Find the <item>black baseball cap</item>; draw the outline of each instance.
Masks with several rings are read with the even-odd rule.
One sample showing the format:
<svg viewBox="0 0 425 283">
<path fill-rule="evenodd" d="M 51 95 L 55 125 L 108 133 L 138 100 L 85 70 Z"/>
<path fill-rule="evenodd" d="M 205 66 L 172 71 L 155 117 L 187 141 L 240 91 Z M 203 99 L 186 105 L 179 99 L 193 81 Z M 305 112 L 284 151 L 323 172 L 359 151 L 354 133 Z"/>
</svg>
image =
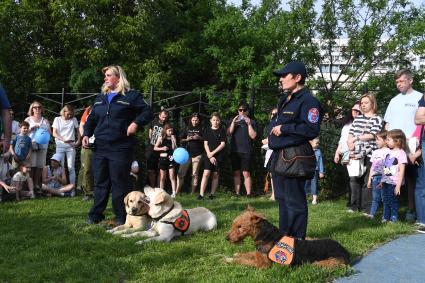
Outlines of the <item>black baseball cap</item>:
<svg viewBox="0 0 425 283">
<path fill-rule="evenodd" d="M 280 77 L 285 74 L 291 73 L 294 74 L 300 74 L 303 78 L 307 77 L 307 73 L 306 69 L 305 64 L 299 61 L 292 61 L 286 65 L 279 70 L 273 72 L 274 75 Z"/>
</svg>

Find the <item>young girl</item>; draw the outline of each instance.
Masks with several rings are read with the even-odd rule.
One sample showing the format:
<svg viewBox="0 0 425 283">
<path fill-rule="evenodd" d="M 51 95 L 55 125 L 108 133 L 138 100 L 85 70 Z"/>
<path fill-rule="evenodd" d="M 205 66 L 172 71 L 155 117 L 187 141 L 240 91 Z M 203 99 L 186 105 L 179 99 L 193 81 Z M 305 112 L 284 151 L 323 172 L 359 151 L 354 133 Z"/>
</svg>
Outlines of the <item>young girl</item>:
<svg viewBox="0 0 425 283">
<path fill-rule="evenodd" d="M 387 136 L 387 131 L 382 131 L 377 134 L 375 139 L 378 149 L 374 150 L 370 159 L 371 163 L 371 167 L 368 179 L 367 187 L 372 190 L 372 202 L 370 214 L 365 215 L 370 218 L 374 218 L 380 203 L 383 199 L 383 191 L 381 186 L 379 185 L 383 176 L 384 164 L 386 156 L 390 153 L 390 149 L 386 145 L 385 141 Z"/>
<path fill-rule="evenodd" d="M 324 178 L 324 172 L 323 159 L 321 151 L 319 148 L 319 141 L 320 143 L 319 137 L 316 137 L 316 138 L 310 141 L 310 143 L 314 151 L 316 158 L 316 167 L 315 174 L 312 179 L 308 180 L 306 180 L 305 185 L 305 189 L 306 193 L 312 194 L 313 198 L 312 199 L 312 204 L 315 205 L 317 204 L 318 186 L 318 179 L 320 178 Z"/>
<path fill-rule="evenodd" d="M 44 166 L 42 174 L 42 191 L 48 196 L 57 195 L 55 196 L 70 197 L 74 197 L 75 193 L 74 189 L 76 185 L 72 183 L 68 184 L 64 168 L 61 165 L 62 156 L 56 152 L 50 159 L 50 165 Z"/>
<path fill-rule="evenodd" d="M 156 142 L 155 147 L 154 145 L 154 150 L 159 152 L 159 159 L 160 179 L 160 188 L 164 190 L 166 180 L 167 172 L 168 170 L 170 180 L 172 188 L 172 197 L 175 198 L 176 196 L 176 189 L 175 168 L 175 164 L 172 159 L 173 151 L 177 148 L 176 139 L 173 133 L 173 127 L 169 124 L 165 124 L 162 131 L 161 135 Z"/>
<path fill-rule="evenodd" d="M 33 179 L 30 176 L 31 168 L 31 164 L 28 162 L 24 161 L 20 163 L 19 164 L 19 172 L 15 173 L 12 179 L 12 184 L 15 188 L 16 196 L 16 201 L 20 201 L 21 197 L 29 197 L 33 199 L 35 198 Z M 23 187 L 25 183 L 29 191 L 23 191 Z"/>
<path fill-rule="evenodd" d="M 204 170 L 202 179 L 201 183 L 200 194 L 197 199 L 201 201 L 204 197 L 204 195 L 211 172 L 213 173 L 211 188 L 211 193 L 209 199 L 214 199 L 214 194 L 218 186 L 219 178 L 219 169 L 223 162 L 224 158 L 224 154 L 223 150 L 225 146 L 226 136 L 225 130 L 220 126 L 220 118 L 218 112 L 213 112 L 210 119 L 211 127 L 206 129 L 203 136 L 204 140 L 205 155 L 204 162 Z"/>
<path fill-rule="evenodd" d="M 407 162 L 407 156 L 404 150 L 406 146 L 406 138 L 403 132 L 397 128 L 387 133 L 386 144 L 391 150 L 385 157 L 384 167 L 382 179 L 384 211 L 383 212 L 383 223 L 388 221 L 395 222 L 398 220 L 398 203 L 397 196 L 400 195 L 400 189 L 403 182 L 404 175 Z"/>
</svg>

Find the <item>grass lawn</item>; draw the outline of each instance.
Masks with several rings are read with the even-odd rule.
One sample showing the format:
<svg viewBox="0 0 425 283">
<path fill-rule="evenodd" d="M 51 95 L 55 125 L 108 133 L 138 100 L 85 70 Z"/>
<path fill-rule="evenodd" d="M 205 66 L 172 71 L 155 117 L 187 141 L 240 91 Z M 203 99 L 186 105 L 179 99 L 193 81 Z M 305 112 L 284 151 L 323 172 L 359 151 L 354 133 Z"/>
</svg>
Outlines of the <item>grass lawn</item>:
<svg viewBox="0 0 425 283">
<path fill-rule="evenodd" d="M 196 201 L 194 196 L 184 195 L 177 198 L 186 208 L 205 206 L 216 214 L 218 221 L 218 230 L 207 233 L 202 232 L 189 237 L 180 238 L 170 243 L 149 243 L 143 246 L 135 246 L 137 238 L 126 239 L 106 233 L 102 226 L 85 224 L 90 203 L 82 201 L 81 197 L 27 200 L 19 202 L 6 202 L 0 204 L 0 282 L 328 282 L 335 278 L 350 274 L 351 268 L 326 269 L 308 265 L 292 268 L 275 265 L 267 270 L 258 270 L 254 268 L 227 264 L 221 259 L 236 252 L 254 250 L 253 240 L 246 240 L 242 245 L 232 245 L 225 240 L 225 236 L 231 225 L 233 219 L 250 204 L 265 214 L 271 222 L 278 225 L 278 206 L 264 197 L 250 198 L 236 198 L 228 194 L 222 193 L 214 200 Z M 357 259 L 375 247 L 400 235 L 411 233 L 414 229 L 412 225 L 405 222 L 394 224 L 381 224 L 379 220 L 370 220 L 357 213 L 350 214 L 345 211 L 345 200 L 321 202 L 309 208 L 308 236 L 316 238 L 330 237 L 342 243 L 349 251 L 353 260 Z M 107 218 L 112 218 L 112 211 L 108 207 Z M 403 209 L 399 215 L 405 215 Z"/>
</svg>

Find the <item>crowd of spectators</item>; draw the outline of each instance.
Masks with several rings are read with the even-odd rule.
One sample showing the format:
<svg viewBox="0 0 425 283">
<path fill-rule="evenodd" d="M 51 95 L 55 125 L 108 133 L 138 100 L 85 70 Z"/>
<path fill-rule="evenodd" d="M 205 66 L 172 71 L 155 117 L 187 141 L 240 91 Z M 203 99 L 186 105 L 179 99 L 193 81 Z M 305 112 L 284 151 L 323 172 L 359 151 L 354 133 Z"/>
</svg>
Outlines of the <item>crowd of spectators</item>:
<svg viewBox="0 0 425 283">
<path fill-rule="evenodd" d="M 391 100 L 383 117 L 379 116 L 376 99 L 372 93 L 363 94 L 347 113 L 333 161 L 346 167 L 349 174 L 348 212 L 360 211 L 367 217 L 377 217 L 379 203 L 383 204 L 383 221 L 397 221 L 399 217 L 397 198 L 404 183 L 408 194 L 408 209 L 406 220 L 416 219 L 420 229 L 424 230 L 425 224 L 425 171 L 421 155 L 421 146 L 424 139 L 425 105 L 423 94 L 412 89 L 413 75 L 409 70 L 400 70 L 395 76 L 396 85 L 400 93 Z M 43 105 L 37 101 L 32 102 L 28 110 L 28 117 L 22 121 L 15 121 L 13 111 L 3 96 L 2 101 L 2 113 L 3 123 L 10 123 L 10 133 L 4 132 L 3 145 L 7 144 L 0 161 L 0 184 L 5 192 L 16 196 L 16 201 L 25 198 L 35 198 L 39 195 L 73 197 L 79 188 L 87 201 L 93 198 L 94 179 L 93 166 L 93 148 L 96 143 L 94 131 L 84 131 L 92 106 L 86 108 L 79 123 L 71 105 L 65 105 L 52 124 L 44 115 Z M 209 125 L 203 124 L 199 113 L 192 113 L 185 128 L 178 135 L 169 120 L 170 114 L 163 109 L 149 125 L 149 141 L 146 149 L 147 185 L 164 188 L 170 183 L 172 197 L 178 196 L 184 188 L 186 175 L 190 172 L 190 192 L 200 200 L 204 199 L 209 180 L 212 187 L 208 199 L 214 199 L 226 151 L 230 152 L 235 196 L 240 196 L 242 187 L 249 198 L 252 194 L 252 181 L 251 170 L 254 142 L 259 131 L 257 124 L 249 115 L 249 106 L 245 101 L 238 104 L 237 116 L 231 117 L 228 124 L 223 124 L 219 114 L 215 112 L 210 116 Z M 316 175 L 305 183 L 305 191 L 313 195 L 312 204 L 318 204 L 318 180 L 324 177 L 323 157 L 316 137 L 310 141 L 316 155 L 318 163 Z M 35 134 L 40 127 L 54 136 L 55 146 L 54 154 L 47 159 L 48 145 L 36 143 Z M 270 174 L 274 174 L 269 161 L 273 151 L 268 146 L 268 136 L 273 129 L 266 125 L 262 141 L 265 157 L 264 168 Z M 173 159 L 173 151 L 178 147 L 185 147 L 189 154 L 189 162 L 179 165 Z M 133 164 L 128 174 L 133 177 L 133 189 L 137 188 L 139 166 L 133 153 L 130 157 Z M 75 172 L 75 159 L 83 136 L 90 134 L 80 152 L 81 158 L 80 173 Z M 279 115 L 279 109 L 273 108 L 270 113 L 271 121 Z M 273 182 L 271 178 L 272 200 L 275 195 Z M 353 173 L 353 165 L 361 167 Z M 9 134 L 12 141 L 6 141 Z M 1 95 L 6 96 L 2 88 Z"/>
</svg>

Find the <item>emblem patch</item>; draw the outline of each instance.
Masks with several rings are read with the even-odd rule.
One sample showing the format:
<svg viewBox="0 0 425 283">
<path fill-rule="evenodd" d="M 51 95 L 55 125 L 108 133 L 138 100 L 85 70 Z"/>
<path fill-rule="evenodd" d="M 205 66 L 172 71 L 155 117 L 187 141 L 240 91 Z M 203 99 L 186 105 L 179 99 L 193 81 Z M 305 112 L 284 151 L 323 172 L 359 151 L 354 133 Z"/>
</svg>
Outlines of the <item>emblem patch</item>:
<svg viewBox="0 0 425 283">
<path fill-rule="evenodd" d="M 319 120 L 319 112 L 317 108 L 311 108 L 310 110 L 309 108 L 308 115 L 308 121 L 312 123 L 317 123 Z"/>
<path fill-rule="evenodd" d="M 269 252 L 268 254 L 268 258 L 272 261 L 278 263 L 278 264 L 289 265 L 291 264 L 294 258 L 295 246 L 295 242 L 294 238 L 287 236 L 283 236 L 272 248 Z"/>
</svg>

